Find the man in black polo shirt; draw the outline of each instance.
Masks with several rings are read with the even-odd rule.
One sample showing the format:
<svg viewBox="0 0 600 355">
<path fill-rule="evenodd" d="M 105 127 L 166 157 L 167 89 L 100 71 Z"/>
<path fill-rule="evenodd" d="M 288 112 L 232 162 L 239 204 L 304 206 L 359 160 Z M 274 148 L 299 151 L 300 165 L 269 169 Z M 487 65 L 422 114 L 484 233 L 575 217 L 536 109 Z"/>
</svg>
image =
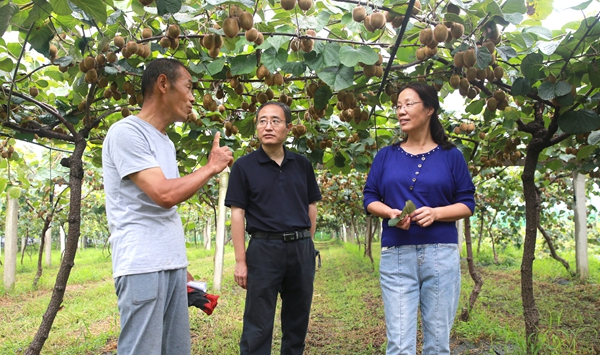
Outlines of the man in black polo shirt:
<svg viewBox="0 0 600 355">
<path fill-rule="evenodd" d="M 304 156 L 285 150 L 284 144 L 292 126 L 290 107 L 278 102 L 267 102 L 260 107 L 256 116 L 257 133 L 262 145 L 258 150 L 238 159 L 232 168 L 225 205 L 231 208 L 231 228 L 236 261 L 234 276 L 237 283 L 247 290 L 242 335 L 240 343 L 240 355 L 270 354 L 277 295 L 281 294 L 282 303 L 281 312 L 282 335 L 281 355 L 301 355 L 304 350 L 312 299 L 315 270 L 315 250 L 313 242 L 317 212 L 316 203 L 321 197 L 312 166 Z M 252 235 L 246 251 L 245 245 L 245 231 Z"/>
</svg>

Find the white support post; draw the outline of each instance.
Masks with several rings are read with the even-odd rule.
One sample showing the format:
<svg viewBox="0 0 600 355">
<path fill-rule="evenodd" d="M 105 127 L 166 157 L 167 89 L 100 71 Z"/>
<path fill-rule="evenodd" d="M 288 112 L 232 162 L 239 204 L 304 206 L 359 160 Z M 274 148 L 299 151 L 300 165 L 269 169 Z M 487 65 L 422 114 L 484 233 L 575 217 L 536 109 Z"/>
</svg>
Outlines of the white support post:
<svg viewBox="0 0 600 355">
<path fill-rule="evenodd" d="M 224 204 L 228 185 L 229 169 L 228 168 L 219 174 L 219 188 L 218 211 L 216 231 L 215 254 L 214 281 L 213 286 L 216 292 L 220 292 L 221 288 L 224 258 L 225 225 L 227 208 Z"/>
<path fill-rule="evenodd" d="M 573 174 L 574 205 L 573 208 L 574 212 L 575 230 L 576 260 L 576 269 L 580 279 L 583 280 L 587 279 L 589 271 L 587 248 L 587 214 L 586 205 L 585 176 L 576 171 Z"/>
<path fill-rule="evenodd" d="M 18 210 L 18 200 L 7 196 L 5 233 L 5 247 L 4 270 L 4 285 L 5 289 L 9 289 L 13 288 L 16 278 L 17 245 Z"/>
</svg>

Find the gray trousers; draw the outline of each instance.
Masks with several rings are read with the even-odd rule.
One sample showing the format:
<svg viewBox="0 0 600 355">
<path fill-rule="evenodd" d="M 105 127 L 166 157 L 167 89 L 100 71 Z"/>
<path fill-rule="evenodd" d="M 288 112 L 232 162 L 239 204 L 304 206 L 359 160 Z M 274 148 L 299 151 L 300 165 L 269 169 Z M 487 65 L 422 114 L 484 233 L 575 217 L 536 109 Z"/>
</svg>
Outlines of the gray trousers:
<svg viewBox="0 0 600 355">
<path fill-rule="evenodd" d="M 119 355 L 189 355 L 191 351 L 191 343 L 187 299 L 186 279 L 187 275 L 186 268 L 123 276 L 115 278 L 115 287 L 118 298 L 118 306 L 120 314 L 121 330 L 118 341 L 118 347 L 117 351 Z"/>
</svg>

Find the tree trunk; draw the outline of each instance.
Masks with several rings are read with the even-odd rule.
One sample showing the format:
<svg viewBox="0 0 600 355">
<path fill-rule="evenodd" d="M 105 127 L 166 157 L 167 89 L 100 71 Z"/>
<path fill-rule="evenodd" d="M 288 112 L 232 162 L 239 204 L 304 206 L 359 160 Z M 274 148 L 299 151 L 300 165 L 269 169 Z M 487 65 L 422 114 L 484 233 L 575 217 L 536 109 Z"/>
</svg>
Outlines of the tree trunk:
<svg viewBox="0 0 600 355">
<path fill-rule="evenodd" d="M 66 242 L 65 233 L 63 228 L 61 224 L 59 227 L 60 246 L 60 249 L 61 255 L 64 255 L 64 251 L 66 247 Z"/>
<path fill-rule="evenodd" d="M 70 170 L 70 207 L 68 217 L 69 228 L 65 252 L 56 279 L 52 295 L 47 309 L 42 318 L 42 321 L 34 338 L 25 352 L 25 355 L 38 355 L 48 337 L 54 320 L 63 300 L 70 272 L 74 264 L 74 260 L 77 250 L 77 244 L 80 236 L 81 218 L 81 208 L 83 168 L 82 156 L 86 146 L 86 142 L 80 135 L 75 135 L 75 148 L 71 157 L 63 160 Z"/>
<path fill-rule="evenodd" d="M 226 207 L 224 204 L 225 198 L 227 191 L 229 175 L 229 169 L 227 169 L 219 174 L 220 179 L 219 186 L 218 211 L 218 218 L 216 228 L 215 258 L 214 277 L 213 287 L 217 292 L 221 290 L 221 286 L 223 273 L 224 251 L 225 231 L 226 211 Z"/>
<path fill-rule="evenodd" d="M 6 213 L 5 236 L 5 254 L 4 277 L 4 285 L 5 289 L 9 289 L 13 288 L 16 278 L 17 243 L 18 211 L 18 200 L 7 195 Z"/>
<path fill-rule="evenodd" d="M 464 218 L 460 220 L 456 221 L 456 225 L 458 234 L 458 247 L 459 255 L 462 254 L 464 240 L 465 230 L 465 223 Z"/>
<path fill-rule="evenodd" d="M 576 171 L 573 174 L 574 203 L 573 210 L 574 209 L 576 253 L 576 267 L 577 273 L 582 281 L 587 279 L 589 271 L 587 247 L 587 218 L 586 205 L 585 176 Z"/>
<path fill-rule="evenodd" d="M 483 238 L 484 228 L 484 223 L 485 209 L 481 210 L 479 224 L 480 225 L 478 241 L 477 248 L 477 254 L 479 254 L 480 250 L 481 243 Z"/>
<path fill-rule="evenodd" d="M 43 271 L 43 265 L 42 267 L 43 262 L 44 252 L 46 248 L 45 246 L 47 242 L 47 231 L 49 227 L 51 220 L 51 214 L 48 214 L 44 220 L 44 223 L 40 237 L 40 243 L 38 255 L 37 269 L 36 274 L 33 281 L 33 288 L 37 287 L 37 284 L 42 275 Z"/>
<path fill-rule="evenodd" d="M 469 298 L 469 302 L 468 307 L 463 309 L 460 319 L 465 322 L 469 320 L 470 314 L 473 307 L 482 288 L 483 280 L 480 275 L 475 268 L 473 254 L 470 219 L 466 218 L 464 223 L 465 227 L 465 235 L 464 233 L 466 248 L 467 246 L 467 260 L 469 273 L 471 277 L 474 282 L 474 286 L 472 290 Z"/>
<path fill-rule="evenodd" d="M 373 215 L 369 215 L 367 218 L 366 234 L 365 239 L 365 248 L 364 255 L 369 257 L 371 261 L 372 265 L 374 265 L 374 260 L 372 254 L 371 245 L 373 237 L 374 229 L 372 225 L 373 225 Z"/>
</svg>

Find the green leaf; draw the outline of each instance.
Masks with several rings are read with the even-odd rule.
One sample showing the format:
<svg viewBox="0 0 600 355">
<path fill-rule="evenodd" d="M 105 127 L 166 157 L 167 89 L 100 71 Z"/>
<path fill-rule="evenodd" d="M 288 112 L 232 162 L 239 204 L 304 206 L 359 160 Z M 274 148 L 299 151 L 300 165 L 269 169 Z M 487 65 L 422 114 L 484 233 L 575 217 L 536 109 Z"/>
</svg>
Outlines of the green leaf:
<svg viewBox="0 0 600 355">
<path fill-rule="evenodd" d="M 572 85 L 564 81 L 558 81 L 555 86 L 555 92 L 556 96 L 562 96 L 570 93 L 572 89 Z"/>
<path fill-rule="evenodd" d="M 287 50 L 282 48 L 278 50 L 270 48 L 263 52 L 261 57 L 261 61 L 267 68 L 272 73 L 276 72 L 277 70 L 282 68 L 287 62 L 288 54 Z M 254 61 L 252 66 L 256 67 L 256 61 Z"/>
<path fill-rule="evenodd" d="M 278 50 L 284 46 L 285 44 L 289 43 L 289 38 L 285 36 L 272 36 L 268 38 L 267 38 L 266 42 L 270 44 L 274 50 Z"/>
<path fill-rule="evenodd" d="M 486 46 L 481 46 L 477 51 L 476 55 L 477 57 L 477 62 L 476 64 L 478 68 L 482 69 L 487 67 L 491 64 L 492 60 L 492 56 L 489 52 L 489 51 Z"/>
<path fill-rule="evenodd" d="M 369 46 L 361 46 L 356 49 L 351 46 L 342 46 L 339 51 L 339 55 L 341 63 L 342 64 L 349 67 L 353 67 L 357 65 L 359 61 L 367 65 L 371 65 L 377 62 L 379 58 L 378 54 Z"/>
<path fill-rule="evenodd" d="M 590 155 L 598 148 L 592 145 L 587 145 L 589 146 L 582 146 L 577 153 L 576 158 L 577 156 L 577 160 L 584 160 L 590 157 Z"/>
<path fill-rule="evenodd" d="M 465 109 L 466 112 L 471 114 L 476 115 L 480 114 L 483 109 L 485 105 L 485 100 L 481 99 L 481 100 L 472 101 Z"/>
<path fill-rule="evenodd" d="M 222 71 L 225 65 L 226 61 L 224 57 L 219 58 L 212 61 L 208 64 L 206 66 L 207 71 L 208 69 L 208 74 L 214 77 L 214 76 Z"/>
<path fill-rule="evenodd" d="M 7 72 L 11 72 L 13 69 L 13 61 L 9 58 L 8 57 L 1 60 L 0 61 L 0 70 Z"/>
<path fill-rule="evenodd" d="M 50 41 L 54 38 L 54 34 L 52 30 L 47 24 L 41 27 L 34 28 L 29 37 L 28 42 L 36 51 L 48 57 L 49 55 L 49 45 Z"/>
<path fill-rule="evenodd" d="M 547 55 L 551 55 L 556 51 L 560 44 L 560 41 L 549 41 L 551 42 L 543 41 L 538 41 L 537 43 L 537 47 L 543 54 Z"/>
<path fill-rule="evenodd" d="M 8 3 L 0 8 L 0 38 L 3 36 L 9 25 L 12 18 L 15 14 L 19 12 L 19 7 L 12 2 L 8 2 Z"/>
<path fill-rule="evenodd" d="M 0 177 L 0 193 L 4 191 L 8 183 L 8 179 L 4 178 L 5 177 Z"/>
<path fill-rule="evenodd" d="M 105 24 L 107 20 L 106 4 L 102 1 L 75 0 L 70 0 L 71 2 L 84 12 L 89 17 L 100 23 Z M 157 0 L 158 3 L 161 0 Z"/>
<path fill-rule="evenodd" d="M 73 61 L 73 57 L 69 56 L 65 56 L 65 57 L 58 58 L 54 60 L 54 64 L 56 65 L 67 66 Z"/>
<path fill-rule="evenodd" d="M 558 125 L 563 132 L 570 134 L 577 134 L 591 132 L 600 128 L 600 116 L 596 112 L 589 110 L 578 110 L 574 111 L 568 112 L 560 116 L 558 120 Z"/>
<path fill-rule="evenodd" d="M 295 76 L 301 76 L 306 70 L 306 65 L 302 63 L 298 62 L 287 62 L 282 68 L 283 72 L 289 73 Z"/>
<path fill-rule="evenodd" d="M 238 3 L 250 8 L 253 8 L 255 4 L 256 3 L 252 0 L 238 0 L 234 1 L 228 0 L 207 0 L 206 3 L 216 6 L 219 5 L 226 3 Z"/>
<path fill-rule="evenodd" d="M 547 82 L 542 83 L 538 89 L 538 95 L 544 100 L 551 100 L 556 97 L 555 88 L 555 84 L 549 81 L 545 81 Z"/>
<path fill-rule="evenodd" d="M 317 73 L 318 77 L 326 83 L 333 88 L 334 91 L 338 91 L 349 87 L 353 84 L 354 74 L 353 68 L 347 67 L 343 65 L 339 65 L 338 67 L 329 67 L 324 69 Z"/>
<path fill-rule="evenodd" d="M 323 85 L 317 89 L 314 95 L 314 106 L 316 110 L 320 110 L 326 107 L 330 98 L 333 96 L 331 89 L 328 85 Z"/>
<path fill-rule="evenodd" d="M 59 15 L 67 16 L 68 15 L 72 15 L 72 10 L 68 3 L 68 0 L 50 0 L 50 4 L 52 5 L 53 11 L 55 13 Z"/>
<path fill-rule="evenodd" d="M 26 20 L 19 25 L 23 26 L 25 28 L 29 27 L 32 23 L 36 23 L 39 20 L 48 16 L 48 14 L 52 11 L 52 7 L 47 1 L 43 0 L 35 0 L 33 6 L 29 12 Z"/>
<path fill-rule="evenodd" d="M 578 5 L 570 7 L 570 9 L 577 10 L 586 10 L 588 7 L 594 0 L 590 0 L 583 2 Z"/>
<path fill-rule="evenodd" d="M 230 70 L 232 75 L 239 75 L 248 74 L 252 72 L 256 67 L 257 60 L 256 59 L 256 54 L 251 54 L 249 55 L 239 55 L 231 59 L 231 66 Z"/>
<path fill-rule="evenodd" d="M 316 71 L 321 70 L 324 66 L 324 55 L 316 53 L 317 52 L 313 51 L 304 55 L 304 62 L 311 70 Z"/>
<path fill-rule="evenodd" d="M 11 197 L 10 198 L 14 199 L 18 199 L 21 195 L 21 188 L 17 187 L 10 187 L 7 191 L 7 195 Z"/>
<path fill-rule="evenodd" d="M 497 16 L 504 18 L 504 14 L 502 10 L 497 3 L 498 2 L 493 1 L 491 3 L 490 1 L 486 7 L 487 12 L 490 17 Z"/>
<path fill-rule="evenodd" d="M 498 54 L 503 60 L 507 61 L 511 58 L 517 57 L 517 53 L 515 49 L 509 46 L 500 46 L 495 48 Z"/>
<path fill-rule="evenodd" d="M 156 4 L 158 12 L 158 15 L 161 16 L 168 14 L 175 14 L 179 12 L 181 10 L 182 4 L 181 0 L 156 0 Z"/>
<path fill-rule="evenodd" d="M 521 70 L 523 75 L 527 78 L 535 80 L 543 76 L 543 71 L 542 73 L 543 65 L 543 56 L 538 53 L 531 53 L 526 56 L 523 60 L 521 64 Z"/>
<path fill-rule="evenodd" d="M 525 77 L 526 78 L 517 78 L 513 83 L 511 94 L 514 96 L 524 96 L 528 95 L 531 90 L 531 85 L 529 79 Z"/>
<path fill-rule="evenodd" d="M 506 13 L 517 13 L 524 14 L 527 12 L 527 8 L 525 5 L 525 1 L 523 0 L 507 0 L 502 7 L 502 10 Z"/>
<path fill-rule="evenodd" d="M 324 48 L 322 53 L 324 62 L 323 65 L 326 67 L 338 66 L 340 63 L 340 54 L 341 46 L 337 43 L 327 43 Z"/>
<path fill-rule="evenodd" d="M 593 145 L 600 143 L 600 131 L 592 131 L 588 137 L 588 144 Z"/>
<path fill-rule="evenodd" d="M 510 13 L 508 14 L 504 14 L 504 19 L 510 23 L 514 25 L 518 25 L 522 23 L 520 22 L 523 22 L 523 15 L 519 13 Z"/>
<path fill-rule="evenodd" d="M 537 26 L 531 26 L 529 27 L 525 27 L 522 32 L 525 33 L 533 33 L 544 39 L 548 40 L 552 39 L 552 34 L 551 30 L 548 29 L 543 27 Z"/>
</svg>

